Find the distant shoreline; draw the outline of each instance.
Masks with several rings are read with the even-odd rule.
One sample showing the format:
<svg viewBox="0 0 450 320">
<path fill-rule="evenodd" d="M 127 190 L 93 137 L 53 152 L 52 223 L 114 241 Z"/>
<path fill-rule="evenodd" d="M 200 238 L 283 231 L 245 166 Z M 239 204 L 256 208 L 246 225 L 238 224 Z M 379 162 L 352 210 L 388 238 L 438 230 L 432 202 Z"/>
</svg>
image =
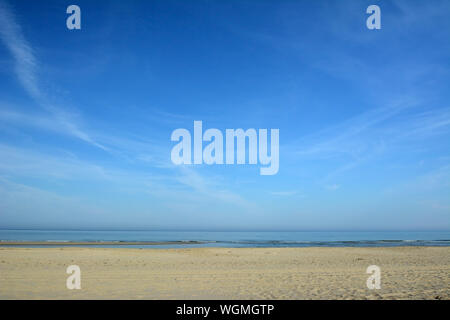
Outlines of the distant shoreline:
<svg viewBox="0 0 450 320">
<path fill-rule="evenodd" d="M 0 247 L 91 247 L 142 248 L 195 248 L 199 247 L 254 248 L 336 247 L 380 247 L 421 246 L 450 247 L 450 232 L 318 232 L 314 233 L 304 232 L 176 232 L 133 232 L 129 231 L 117 232 L 89 231 L 91 232 L 79 231 L 68 232 L 62 231 L 26 231 L 0 230 Z"/>
<path fill-rule="evenodd" d="M 62 246 L 99 245 L 111 245 L 115 246 L 128 245 L 170 245 L 193 244 L 203 244 L 208 242 L 192 241 L 130 241 L 8 241 L 0 240 L 0 246 L 32 246 L 37 245 L 42 246 Z"/>
<path fill-rule="evenodd" d="M 59 240 L 33 241 L 23 240 L 0 240 L 0 247 L 26 247 L 30 248 L 41 247 L 104 247 L 141 248 L 162 247 L 166 249 L 173 248 L 217 247 L 226 248 L 319 248 L 323 247 L 334 248 L 374 248 L 397 247 L 450 247 L 450 240 L 380 240 L 336 241 L 300 241 L 296 242 L 288 241 L 224 241 L 183 240 L 163 241 L 124 241 L 118 240 L 116 241 L 106 240 L 81 241 Z"/>
</svg>

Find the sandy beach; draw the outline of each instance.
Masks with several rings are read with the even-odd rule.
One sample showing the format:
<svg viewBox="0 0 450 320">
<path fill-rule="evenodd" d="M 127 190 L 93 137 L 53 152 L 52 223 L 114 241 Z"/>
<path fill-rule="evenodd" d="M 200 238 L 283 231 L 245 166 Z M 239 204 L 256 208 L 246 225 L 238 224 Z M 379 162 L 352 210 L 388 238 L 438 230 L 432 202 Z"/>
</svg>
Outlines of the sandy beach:
<svg viewBox="0 0 450 320">
<path fill-rule="evenodd" d="M 216 248 L 166 249 L 84 248 L 75 247 L 55 248 L 34 248 L 0 247 L 0 299 L 450 299 L 450 247 L 343 248 Z M 81 270 L 81 290 L 68 290 L 66 286 L 66 268 L 70 265 L 78 265 Z M 369 265 L 378 265 L 381 270 L 381 290 L 369 290 L 366 285 L 367 278 L 366 269 Z"/>
</svg>

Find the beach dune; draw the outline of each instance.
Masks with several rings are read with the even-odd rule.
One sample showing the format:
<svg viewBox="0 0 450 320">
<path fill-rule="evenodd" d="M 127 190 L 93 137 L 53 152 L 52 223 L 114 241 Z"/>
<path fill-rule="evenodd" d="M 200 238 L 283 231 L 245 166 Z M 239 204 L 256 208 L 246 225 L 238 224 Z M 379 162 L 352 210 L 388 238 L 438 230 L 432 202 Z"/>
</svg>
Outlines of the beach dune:
<svg viewBox="0 0 450 320">
<path fill-rule="evenodd" d="M 96 248 L 65 247 L 61 248 L 38 248 L 0 247 L 0 299 L 7 299 L 450 299 L 450 247 L 342 248 L 219 248 L 163 249 Z M 78 265 L 81 270 L 81 290 L 70 290 L 66 288 L 66 268 L 70 265 Z M 369 265 L 378 265 L 381 271 L 381 289 L 368 290 L 366 283 L 368 276 L 366 270 Z"/>
</svg>

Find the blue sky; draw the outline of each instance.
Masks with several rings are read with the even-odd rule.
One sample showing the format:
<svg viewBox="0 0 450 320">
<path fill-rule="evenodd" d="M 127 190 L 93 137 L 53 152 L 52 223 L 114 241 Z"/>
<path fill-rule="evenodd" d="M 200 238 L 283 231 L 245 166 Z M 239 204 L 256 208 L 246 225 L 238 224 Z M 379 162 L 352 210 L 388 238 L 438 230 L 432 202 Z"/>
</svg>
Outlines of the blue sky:
<svg viewBox="0 0 450 320">
<path fill-rule="evenodd" d="M 36 228 L 252 230 L 450 230 L 450 26 L 448 1 L 131 1 L 0 1 L 0 227 Z M 170 159 L 172 131 L 179 128 L 193 129 L 193 120 L 202 120 L 204 128 L 278 128 L 280 132 L 280 170 L 275 176 L 260 176 L 259 165 L 212 165 L 174 166 Z M 381 7 L 382 30 L 367 30 L 365 10 L 372 3 Z M 75 3 L 81 8 L 82 30 L 66 29 L 66 7 Z"/>
</svg>

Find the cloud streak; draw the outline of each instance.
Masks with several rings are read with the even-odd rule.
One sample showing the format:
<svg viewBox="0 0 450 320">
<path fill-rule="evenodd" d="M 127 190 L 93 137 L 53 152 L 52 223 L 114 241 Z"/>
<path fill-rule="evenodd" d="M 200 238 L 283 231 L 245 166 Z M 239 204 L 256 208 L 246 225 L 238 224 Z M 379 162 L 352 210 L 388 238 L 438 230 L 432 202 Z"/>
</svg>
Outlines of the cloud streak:
<svg viewBox="0 0 450 320">
<path fill-rule="evenodd" d="M 32 47 L 24 36 L 22 29 L 15 16 L 9 4 L 4 1 L 0 0 L 0 38 L 11 54 L 14 60 L 14 68 L 15 74 L 20 83 L 30 97 L 43 109 L 51 114 L 54 119 L 67 133 L 92 145 L 103 150 L 107 150 L 107 148 L 90 137 L 90 135 L 82 130 L 71 120 L 69 115 L 60 108 L 55 107 L 51 104 L 48 101 L 39 85 L 39 80 L 37 71 L 38 67 L 38 62 L 36 58 Z"/>
<path fill-rule="evenodd" d="M 13 13 L 9 5 L 5 1 L 0 1 L 0 37 L 12 55 L 15 61 L 15 72 L 18 79 L 29 95 L 36 99 L 41 99 L 41 93 L 37 83 L 36 74 L 37 63 L 35 56 L 31 47 L 25 38 L 23 34 L 21 26 L 17 22 Z"/>
</svg>

